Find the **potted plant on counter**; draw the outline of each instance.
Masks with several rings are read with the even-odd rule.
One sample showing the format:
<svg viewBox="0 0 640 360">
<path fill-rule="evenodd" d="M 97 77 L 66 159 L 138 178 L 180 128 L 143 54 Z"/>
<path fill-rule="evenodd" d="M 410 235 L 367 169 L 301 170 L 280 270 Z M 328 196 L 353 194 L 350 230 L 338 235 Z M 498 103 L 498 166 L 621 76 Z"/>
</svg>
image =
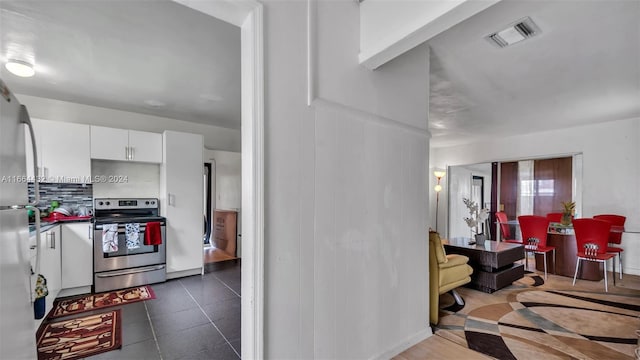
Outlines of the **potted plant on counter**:
<svg viewBox="0 0 640 360">
<path fill-rule="evenodd" d="M 575 208 L 575 202 L 571 201 L 569 202 L 563 202 L 561 203 L 563 207 L 563 211 L 561 219 L 561 224 L 567 226 L 571 225 L 572 223 L 572 218 Z"/>
<path fill-rule="evenodd" d="M 470 242 L 470 245 L 475 244 L 480 245 L 484 245 L 485 237 L 484 233 L 479 233 L 479 226 L 488 218 L 489 214 L 489 209 L 481 209 L 478 204 L 471 200 L 467 198 L 463 198 L 463 202 L 466 206 L 469 211 L 470 215 L 469 217 L 465 217 L 464 219 L 466 223 L 474 234 L 474 241 Z"/>
</svg>

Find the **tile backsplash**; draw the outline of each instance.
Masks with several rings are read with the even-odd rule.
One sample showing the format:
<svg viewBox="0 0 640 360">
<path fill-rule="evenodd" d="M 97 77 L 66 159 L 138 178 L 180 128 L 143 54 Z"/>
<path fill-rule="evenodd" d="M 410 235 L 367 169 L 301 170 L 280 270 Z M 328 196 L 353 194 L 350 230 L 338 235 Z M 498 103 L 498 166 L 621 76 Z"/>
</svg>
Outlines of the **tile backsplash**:
<svg viewBox="0 0 640 360">
<path fill-rule="evenodd" d="M 93 198 L 124 197 L 144 197 L 159 198 L 159 188 L 160 166 L 156 164 L 110 161 L 92 160 L 92 178 L 103 178 L 107 179 L 91 184 L 53 183 L 40 183 L 40 208 L 48 208 L 51 202 L 55 200 L 74 209 L 81 205 L 93 212 Z M 34 184 L 29 182 L 28 187 L 30 202 L 34 197 Z"/>
<path fill-rule="evenodd" d="M 92 184 L 51 183 L 40 183 L 40 208 L 48 207 L 52 201 L 56 200 L 62 205 L 66 205 L 70 206 L 74 209 L 81 205 L 86 206 L 89 210 L 93 210 L 93 188 Z M 29 201 L 33 201 L 34 197 L 34 186 L 33 182 L 28 184 Z"/>
</svg>

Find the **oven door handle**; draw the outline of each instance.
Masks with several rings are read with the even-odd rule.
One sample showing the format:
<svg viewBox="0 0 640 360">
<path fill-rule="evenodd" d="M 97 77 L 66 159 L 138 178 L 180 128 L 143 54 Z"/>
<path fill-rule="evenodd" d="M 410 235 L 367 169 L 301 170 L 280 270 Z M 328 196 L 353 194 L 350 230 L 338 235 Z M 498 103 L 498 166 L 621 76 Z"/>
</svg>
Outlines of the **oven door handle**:
<svg viewBox="0 0 640 360">
<path fill-rule="evenodd" d="M 102 278 L 106 278 L 119 276 L 132 274 L 160 270 L 166 267 L 164 266 L 166 265 L 156 265 L 154 266 L 145 267 L 141 268 L 129 269 L 117 271 L 113 271 L 106 274 L 96 274 L 97 277 Z"/>
<path fill-rule="evenodd" d="M 118 234 L 125 234 L 126 232 L 126 230 L 125 223 L 122 223 L 118 225 Z M 139 228 L 140 232 L 146 230 L 146 225 L 143 223 L 139 223 Z M 95 229 L 97 230 L 101 230 L 103 229 L 103 225 L 95 225 Z M 166 226 L 166 223 L 162 221 L 160 226 L 162 227 Z"/>
</svg>

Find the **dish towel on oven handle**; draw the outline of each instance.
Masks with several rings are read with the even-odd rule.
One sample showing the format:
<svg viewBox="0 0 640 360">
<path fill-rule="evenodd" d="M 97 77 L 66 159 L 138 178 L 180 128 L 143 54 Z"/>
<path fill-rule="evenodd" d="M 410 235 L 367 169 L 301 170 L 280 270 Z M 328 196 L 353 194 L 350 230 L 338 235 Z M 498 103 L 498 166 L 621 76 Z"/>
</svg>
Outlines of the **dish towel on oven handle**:
<svg viewBox="0 0 640 360">
<path fill-rule="evenodd" d="M 134 249 L 140 248 L 139 229 L 139 223 L 126 223 L 125 226 L 125 230 L 127 249 L 131 250 Z"/>
<path fill-rule="evenodd" d="M 105 253 L 118 252 L 118 224 L 103 224 L 102 229 L 102 240 L 103 252 Z"/>
<path fill-rule="evenodd" d="M 146 222 L 146 228 L 144 238 L 144 245 L 158 245 L 162 244 L 161 227 L 160 222 Z"/>
</svg>

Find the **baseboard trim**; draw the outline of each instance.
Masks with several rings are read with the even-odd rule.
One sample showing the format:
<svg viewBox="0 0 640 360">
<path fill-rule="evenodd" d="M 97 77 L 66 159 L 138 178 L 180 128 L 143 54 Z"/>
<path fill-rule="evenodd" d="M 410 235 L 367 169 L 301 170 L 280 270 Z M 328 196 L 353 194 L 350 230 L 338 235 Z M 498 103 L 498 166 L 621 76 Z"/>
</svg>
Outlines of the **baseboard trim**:
<svg viewBox="0 0 640 360">
<path fill-rule="evenodd" d="M 390 359 L 399 354 L 410 348 L 420 342 L 434 335 L 433 334 L 430 326 L 427 325 L 427 328 L 411 336 L 396 346 L 382 353 L 370 358 L 371 360 L 375 360 Z"/>
<path fill-rule="evenodd" d="M 197 268 L 188 270 L 178 271 L 170 273 L 167 273 L 166 278 L 167 276 L 167 280 L 178 278 L 195 275 L 199 275 L 202 274 L 202 270 L 203 268 L 199 267 L 201 268 Z"/>
<path fill-rule="evenodd" d="M 57 297 L 65 297 L 78 295 L 83 294 L 90 294 L 91 292 L 91 286 L 83 286 L 81 287 L 67 288 L 63 289 L 58 293 Z"/>
</svg>

